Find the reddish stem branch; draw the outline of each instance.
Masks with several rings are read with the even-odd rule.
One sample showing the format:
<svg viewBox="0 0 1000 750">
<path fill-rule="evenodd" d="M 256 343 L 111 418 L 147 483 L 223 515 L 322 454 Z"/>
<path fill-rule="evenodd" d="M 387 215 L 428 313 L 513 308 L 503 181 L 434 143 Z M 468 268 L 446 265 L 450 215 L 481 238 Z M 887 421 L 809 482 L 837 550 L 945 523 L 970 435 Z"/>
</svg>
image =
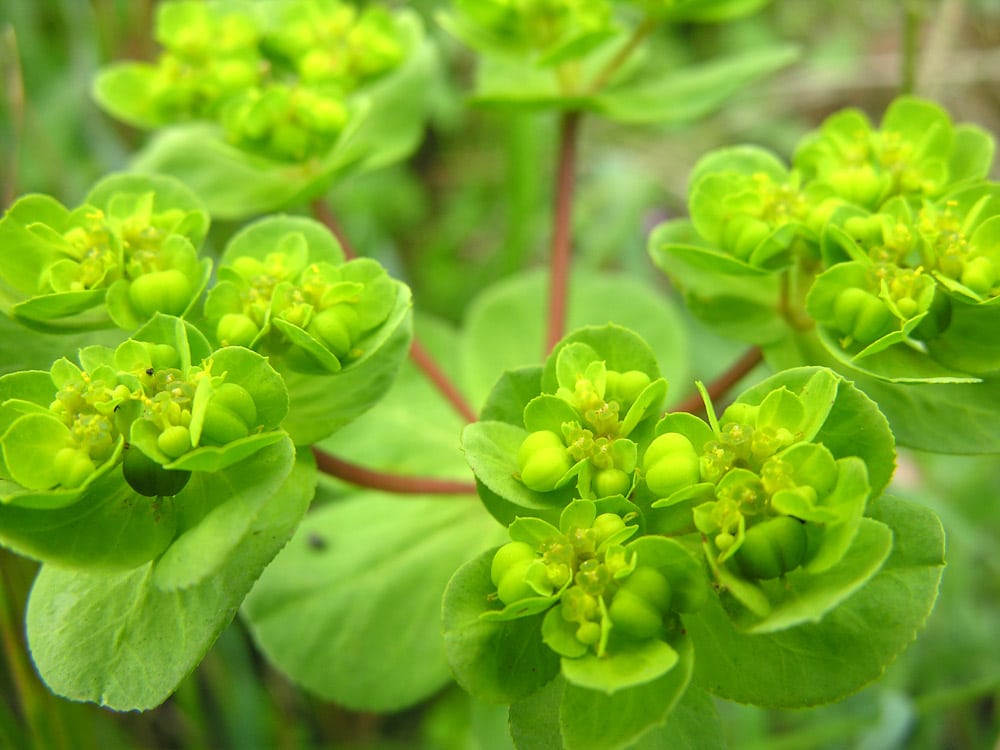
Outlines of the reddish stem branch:
<svg viewBox="0 0 1000 750">
<path fill-rule="evenodd" d="M 546 351 L 551 351 L 564 334 L 566 322 L 566 313 L 571 253 L 571 225 L 577 145 L 580 117 L 579 112 L 568 112 L 563 114 L 560 122 L 559 153 L 555 187 L 554 208 L 554 223 L 551 248 L 548 332 Z"/>
<path fill-rule="evenodd" d="M 478 420 L 478 415 L 454 384 L 448 377 L 418 339 L 414 338 L 409 352 L 411 360 L 421 369 L 436 388 L 468 422 L 474 422 Z"/>
<path fill-rule="evenodd" d="M 358 486 L 400 494 L 476 494 L 475 483 L 431 477 L 410 476 L 386 473 L 370 469 L 342 460 L 314 447 L 313 451 L 319 470 L 329 475 Z"/>
<path fill-rule="evenodd" d="M 323 198 L 317 198 L 310 202 L 310 208 L 312 213 L 315 218 L 326 226 L 334 235 L 337 239 L 347 259 L 352 259 L 359 256 L 349 241 L 344 231 L 326 202 Z"/>
<path fill-rule="evenodd" d="M 427 349 L 414 336 L 409 354 L 411 359 L 425 374 L 438 391 L 451 403 L 459 414 L 469 422 L 477 422 L 478 416 L 455 385 L 437 363 Z M 329 206 L 321 197 L 312 201 L 310 206 L 313 216 L 327 227 L 337 238 L 348 259 L 358 257 Z"/>
<path fill-rule="evenodd" d="M 724 373 L 711 383 L 706 388 L 713 402 L 721 398 L 745 376 L 764 360 L 759 347 L 752 347 L 746 352 Z M 694 413 L 703 412 L 705 407 L 701 395 L 696 391 L 675 407 L 672 411 Z"/>
</svg>

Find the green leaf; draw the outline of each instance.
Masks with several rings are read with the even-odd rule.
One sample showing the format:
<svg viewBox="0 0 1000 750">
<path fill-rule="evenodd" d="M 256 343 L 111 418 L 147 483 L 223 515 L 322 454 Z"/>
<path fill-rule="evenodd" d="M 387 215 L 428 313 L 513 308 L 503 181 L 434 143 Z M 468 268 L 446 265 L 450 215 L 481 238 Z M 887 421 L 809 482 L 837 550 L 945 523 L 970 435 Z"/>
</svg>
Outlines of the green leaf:
<svg viewBox="0 0 1000 750">
<path fill-rule="evenodd" d="M 799 50 L 795 46 L 771 46 L 664 73 L 662 69 L 656 69 L 656 73 L 610 87 L 594 96 L 588 107 L 616 121 L 630 123 L 684 124 L 703 118 L 720 108 L 742 89 L 759 79 L 793 63 L 799 57 Z"/>
<path fill-rule="evenodd" d="M 524 429 L 505 423 L 480 421 L 469 425 L 462 432 L 462 447 L 471 468 L 479 481 L 491 492 L 502 499 L 502 512 L 498 515 L 498 509 L 484 499 L 489 510 L 503 523 L 508 524 L 518 515 L 536 516 L 555 523 L 561 511 L 575 495 L 575 487 L 569 486 L 552 492 L 542 493 L 531 490 L 514 476 L 520 473 L 517 458 L 520 445 L 528 434 Z"/>
<path fill-rule="evenodd" d="M 654 381 L 660 376 L 657 360 L 653 350 L 641 335 L 630 329 L 611 323 L 606 325 L 581 327 L 567 334 L 551 352 L 543 370 L 542 387 L 547 392 L 555 392 L 560 385 L 566 387 L 569 377 L 575 370 L 571 367 L 564 369 L 564 374 L 557 374 L 560 362 L 564 359 L 561 355 L 566 348 L 585 352 L 584 346 L 592 352 L 589 356 L 597 356 L 596 362 L 605 362 L 606 368 L 623 372 L 634 370 L 643 371 Z"/>
<path fill-rule="evenodd" d="M 470 555 L 501 540 L 503 533 L 468 497 L 397 497 L 369 492 L 325 506 L 308 517 L 288 547 L 267 570 L 246 601 L 244 613 L 259 646 L 274 665 L 309 692 L 357 710 L 394 711 L 413 704 L 439 690 L 450 679 L 440 632 L 440 600 L 450 576 Z"/>
<path fill-rule="evenodd" d="M 665 222 L 654 229 L 649 238 L 648 251 L 654 264 L 666 273 L 683 292 L 689 310 L 721 335 L 752 343 L 761 344 L 784 339 L 788 334 L 788 325 L 779 314 L 780 274 L 757 269 L 725 252 L 708 246 L 696 232 L 690 221 L 681 219 Z"/>
<path fill-rule="evenodd" d="M 117 710 L 146 710 L 161 704 L 196 666 L 233 617 L 244 596 L 265 567 L 284 544 L 303 515 L 314 491 L 315 467 L 307 455 L 301 458 L 278 492 L 273 494 L 246 536 L 213 577 L 185 590 L 164 592 L 155 587 L 153 562 L 121 573 L 88 572 L 43 565 L 32 589 L 26 615 L 28 639 L 35 666 L 51 691 L 72 700 L 93 702 Z"/>
<path fill-rule="evenodd" d="M 154 558 L 168 546 L 175 534 L 176 522 L 172 498 L 155 499 L 138 495 L 125 481 L 120 470 L 114 467 L 83 488 L 71 504 L 66 505 L 61 492 L 41 493 L 42 499 L 19 498 L 18 503 L 27 506 L 29 502 L 36 507 L 20 507 L 16 505 L 0 505 L 0 542 L 17 553 L 62 567 L 92 569 L 125 569 L 140 565 Z"/>
<path fill-rule="evenodd" d="M 156 563 L 153 570 L 153 583 L 163 591 L 189 588 L 216 574 L 237 547 L 244 543 L 254 524 L 272 496 L 279 491 L 292 468 L 295 452 L 288 437 L 275 432 L 282 444 L 256 450 L 251 456 L 222 470 L 211 472 L 196 472 L 186 486 L 173 500 L 182 515 L 186 528 L 171 544 Z"/>
<path fill-rule="evenodd" d="M 626 747 L 650 729 L 664 723 L 688 686 L 694 669 L 694 649 L 690 638 L 683 636 L 675 644 L 679 662 L 662 676 L 650 682 L 617 691 L 612 694 L 583 688 L 567 682 L 560 709 L 560 724 L 564 745 L 567 750 L 612 750 Z"/>
<path fill-rule="evenodd" d="M 459 684 L 475 697 L 492 702 L 511 703 L 532 694 L 556 676 L 559 670 L 559 657 L 541 640 L 541 615 L 502 621 L 485 620 L 480 617 L 481 613 L 501 609 L 500 602 L 495 599 L 495 588 L 490 579 L 490 569 L 495 548 L 481 554 L 460 568 L 448 583 L 443 602 L 443 621 L 445 646 L 449 663 Z"/>
<path fill-rule="evenodd" d="M 718 696 L 740 702 L 773 707 L 805 707 L 838 700 L 882 675 L 887 666 L 910 644 L 933 608 L 944 563 L 944 538 L 940 523 L 931 510 L 884 496 L 872 506 L 872 518 L 888 526 L 893 532 L 893 552 L 878 573 L 862 588 L 819 621 L 775 633 L 750 635 L 735 630 L 719 603 L 711 602 L 695 616 L 684 619 L 697 651 L 696 683 Z"/>
<path fill-rule="evenodd" d="M 357 345 L 364 353 L 335 374 L 326 376 L 308 375 L 281 367 L 280 371 L 289 392 L 289 412 L 282 426 L 298 445 L 307 445 L 325 438 L 352 421 L 369 409 L 387 392 L 409 350 L 412 337 L 410 288 L 396 281 L 397 286 L 396 303 L 385 323 L 370 334 L 361 338 Z"/>
<path fill-rule="evenodd" d="M 544 357 L 547 287 L 547 275 L 542 271 L 533 271 L 514 276 L 489 288 L 478 296 L 468 311 L 462 337 L 462 367 L 470 398 L 475 405 L 483 403 L 496 382 L 498 373 L 536 364 Z M 575 271 L 568 302 L 567 332 L 586 325 L 603 325 L 611 322 L 639 333 L 657 356 L 659 372 L 671 383 L 682 383 L 689 379 L 683 323 L 674 307 L 665 296 L 632 277 L 618 274 L 597 274 L 582 269 Z"/>
<path fill-rule="evenodd" d="M 612 695 L 622 690 L 649 683 L 670 670 L 677 664 L 679 656 L 672 646 L 658 639 L 651 639 L 644 642 L 629 645 L 614 653 L 599 657 L 591 652 L 577 658 L 563 657 L 561 671 L 568 684 Z"/>
</svg>

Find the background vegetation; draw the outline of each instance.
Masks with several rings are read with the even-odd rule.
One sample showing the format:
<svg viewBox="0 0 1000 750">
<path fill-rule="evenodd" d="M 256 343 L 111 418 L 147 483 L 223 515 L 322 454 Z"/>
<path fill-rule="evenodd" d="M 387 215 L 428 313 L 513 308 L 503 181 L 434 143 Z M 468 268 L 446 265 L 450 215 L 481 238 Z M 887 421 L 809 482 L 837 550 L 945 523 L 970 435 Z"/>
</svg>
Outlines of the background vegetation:
<svg viewBox="0 0 1000 750">
<path fill-rule="evenodd" d="M 693 128 L 617 126 L 589 119 L 583 131 L 575 222 L 576 256 L 581 267 L 625 271 L 656 280 L 663 295 L 672 293 L 664 277 L 653 270 L 645 251 L 647 232 L 658 220 L 684 212 L 687 173 L 702 152 L 727 143 L 754 142 L 786 155 L 800 135 L 839 107 L 859 106 L 877 121 L 888 102 L 904 87 L 941 102 L 956 122 L 972 121 L 1000 135 L 1000 3 L 995 0 L 776 0 L 764 13 L 725 27 L 679 28 L 661 40 L 681 60 L 710 58 L 715 51 L 793 41 L 802 49 L 799 62 L 742 95 L 728 108 Z M 477 291 L 543 259 L 548 241 L 555 119 L 469 109 L 464 101 L 474 63 L 470 54 L 432 23 L 439 0 L 413 0 L 439 42 L 443 66 L 430 130 L 420 151 L 406 164 L 339 184 L 329 198 L 353 244 L 412 286 L 421 323 L 438 332 L 459 325 Z M 400 715 L 359 714 L 311 697 L 266 665 L 238 618 L 170 702 L 146 714 L 119 714 L 53 697 L 39 682 L 26 656 L 21 623 L 33 565 L 0 551 L 0 747 L 93 748 L 422 748 L 448 750 L 507 748 L 505 710 L 474 704 L 455 687 Z M 924 634 L 877 685 L 837 705 L 802 711 L 769 711 L 719 702 L 731 748 L 995 748 L 1000 726 L 1000 558 L 1000 463 L 994 458 L 942 457 L 903 453 L 894 492 L 932 507 L 948 530 L 949 561 L 939 602 Z M 123 167 L 144 136 L 109 119 L 90 100 L 90 83 L 98 66 L 119 58 L 153 58 L 152 0 L 6 0 L 0 8 L 0 203 L 5 210 L 15 196 L 38 190 L 74 206 L 99 177 Z M 688 319 L 691 374 L 708 380 L 740 354 L 740 347 L 713 337 Z M 45 336 L 35 338 L 36 349 L 13 349 L 5 320 L 0 322 L 0 372 L 49 365 Z M 314 507 L 350 496 L 350 486 L 328 481 Z M 218 251 L 236 227 L 215 223 L 208 249 Z M 440 461 L 461 465 L 456 422 L 452 451 Z"/>
</svg>

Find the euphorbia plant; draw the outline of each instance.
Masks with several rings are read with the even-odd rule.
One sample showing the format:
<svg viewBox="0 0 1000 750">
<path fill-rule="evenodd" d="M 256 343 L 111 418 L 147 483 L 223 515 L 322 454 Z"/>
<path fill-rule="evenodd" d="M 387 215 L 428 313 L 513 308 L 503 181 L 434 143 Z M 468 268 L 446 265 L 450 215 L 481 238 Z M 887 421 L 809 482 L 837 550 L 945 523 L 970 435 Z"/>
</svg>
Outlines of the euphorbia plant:
<svg viewBox="0 0 1000 750">
<path fill-rule="evenodd" d="M 703 156 L 690 176 L 689 218 L 668 221 L 649 238 L 652 257 L 676 282 L 696 316 L 756 346 L 713 383 L 693 383 L 679 316 L 661 294 L 621 276 L 569 275 L 576 141 L 585 115 L 621 123 L 688 122 L 722 104 L 735 89 L 792 60 L 788 48 L 768 49 L 692 66 L 677 65 L 655 36 L 664 26 L 728 22 L 766 5 L 758 0 L 453 2 L 435 20 L 478 53 L 474 100 L 515 113 L 555 111 L 560 119 L 549 293 L 530 273 L 484 293 L 459 334 L 420 318 L 414 339 L 410 289 L 376 259 L 358 256 L 324 202 L 331 183 L 402 159 L 416 146 L 428 108 L 421 95 L 435 83 L 434 48 L 416 12 L 326 0 L 259 2 L 164 2 L 157 7 L 155 37 L 163 49 L 152 63 L 114 63 L 97 77 L 96 99 L 112 115 L 156 133 L 127 172 L 102 180 L 73 209 L 38 193 L 15 201 L 0 222 L 0 304 L 15 323 L 73 338 L 47 362 L 0 376 L 0 542 L 42 565 L 26 611 L 34 665 L 55 693 L 120 709 L 150 709 L 166 700 L 240 608 L 258 647 L 278 668 L 313 692 L 360 710 L 389 711 L 424 702 L 453 679 L 475 699 L 502 705 L 516 747 L 608 748 L 721 745 L 712 696 L 758 705 L 803 708 L 842 699 L 880 677 L 922 627 L 935 601 L 944 560 L 942 529 L 932 511 L 886 494 L 897 462 L 896 443 L 935 447 L 910 401 L 945 412 L 956 387 L 996 417 L 997 188 L 987 177 L 994 139 L 923 99 L 897 98 L 877 127 L 854 109 L 836 114 L 803 140 L 790 161 L 757 147 L 730 147 Z M 968 450 L 974 438 L 950 435 L 941 450 Z M 763 359 L 774 372 L 740 384 Z M 209 227 L 209 218 L 249 222 Z M 996 452 L 996 437 L 974 448 Z"/>
</svg>

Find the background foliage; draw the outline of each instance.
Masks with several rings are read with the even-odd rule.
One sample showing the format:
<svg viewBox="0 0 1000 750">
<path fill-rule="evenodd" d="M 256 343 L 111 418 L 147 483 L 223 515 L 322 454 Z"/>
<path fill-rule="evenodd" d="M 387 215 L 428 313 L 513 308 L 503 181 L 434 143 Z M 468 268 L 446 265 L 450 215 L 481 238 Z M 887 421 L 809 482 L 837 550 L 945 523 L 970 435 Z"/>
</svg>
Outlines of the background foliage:
<svg viewBox="0 0 1000 750">
<path fill-rule="evenodd" d="M 754 142 L 786 156 L 800 135 L 840 106 L 860 106 L 876 119 L 899 88 L 908 39 L 903 6 L 922 16 L 915 90 L 942 103 L 954 117 L 1000 133 L 1000 8 L 994 0 L 890 0 L 796 3 L 778 0 L 761 14 L 725 27 L 680 27 L 662 41 L 680 61 L 794 41 L 803 53 L 796 64 L 751 89 L 697 127 L 616 125 L 592 119 L 583 130 L 575 233 L 578 268 L 602 274 L 584 285 L 599 299 L 610 272 L 656 279 L 660 296 L 672 293 L 644 252 L 649 227 L 684 210 L 688 172 L 701 153 L 727 143 Z M 447 74 L 430 96 L 434 114 L 424 145 L 409 162 L 339 184 L 329 197 L 352 242 L 413 287 L 421 337 L 479 405 L 501 366 L 531 362 L 541 347 L 542 329 L 499 339 L 490 322 L 524 305 L 538 279 L 499 287 L 472 302 L 478 291 L 544 259 L 548 238 L 555 119 L 464 107 L 472 76 L 472 56 L 431 21 L 427 26 L 442 50 Z M 0 555 L 0 622 L 4 651 L 0 683 L 0 745 L 14 747 L 233 747 L 508 748 L 506 710 L 474 703 L 442 674 L 422 671 L 440 645 L 416 633 L 404 640 L 416 692 L 440 684 L 435 698 L 400 713 L 408 685 L 391 695 L 375 674 L 359 689 L 386 709 L 378 714 L 353 712 L 350 692 L 309 685 L 315 696 L 285 681 L 255 648 L 241 619 L 226 631 L 205 660 L 165 705 L 145 714 L 119 714 L 55 698 L 39 683 L 26 659 L 20 624 L 34 566 L 3 551 Z M 1000 506 L 993 495 L 1000 482 L 997 460 L 904 453 L 892 493 L 925 504 L 940 516 L 948 534 L 948 566 L 939 601 L 925 632 L 877 685 L 839 704 L 806 711 L 768 711 L 715 701 L 731 748 L 882 748 L 993 747 L 1000 724 L 1000 655 L 994 637 L 1000 630 Z M 7 0 L 0 11 L 0 197 L 4 210 L 16 195 L 39 190 L 73 206 L 102 175 L 123 167 L 144 136 L 102 115 L 88 95 L 96 68 L 114 59 L 152 57 L 152 0 Z M 390 396 L 376 411 L 325 444 L 343 456 L 364 455 L 378 468 L 448 477 L 468 477 L 457 447 L 460 423 L 408 364 Z M 463 510 L 462 499 L 442 501 L 365 497 L 346 484 L 325 480 L 292 553 L 309 555 L 311 539 L 329 539 L 367 503 L 376 518 L 399 513 L 392 503 L 427 504 L 458 537 L 437 537 L 444 576 L 475 553 L 457 542 L 472 537 L 490 547 L 499 528 Z M 740 353 L 739 347 L 712 336 L 685 316 L 677 342 L 650 340 L 656 351 L 688 351 L 660 367 L 673 384 L 709 379 Z M 0 372 L 48 365 L 55 345 L 43 334 L 16 348 L 5 319 L 0 322 Z M 330 611 L 308 598 L 298 601 L 304 619 L 353 613 L 360 633 L 370 627 L 358 605 L 363 593 L 342 586 Z M 209 237 L 208 250 L 218 255 L 237 226 L 216 222 Z M 693 725 L 713 708 L 692 700 L 681 703 L 677 715 Z M 269 645 L 267 659 L 307 660 L 308 654 L 280 642 Z M 266 630 L 267 589 L 249 600 L 259 627 Z M 406 4 L 429 20 L 444 2 L 416 0 Z M 585 298 L 572 306 L 571 323 L 591 322 Z M 377 570 L 366 589 L 380 590 Z M 363 442 L 378 427 L 378 445 Z"/>
</svg>

